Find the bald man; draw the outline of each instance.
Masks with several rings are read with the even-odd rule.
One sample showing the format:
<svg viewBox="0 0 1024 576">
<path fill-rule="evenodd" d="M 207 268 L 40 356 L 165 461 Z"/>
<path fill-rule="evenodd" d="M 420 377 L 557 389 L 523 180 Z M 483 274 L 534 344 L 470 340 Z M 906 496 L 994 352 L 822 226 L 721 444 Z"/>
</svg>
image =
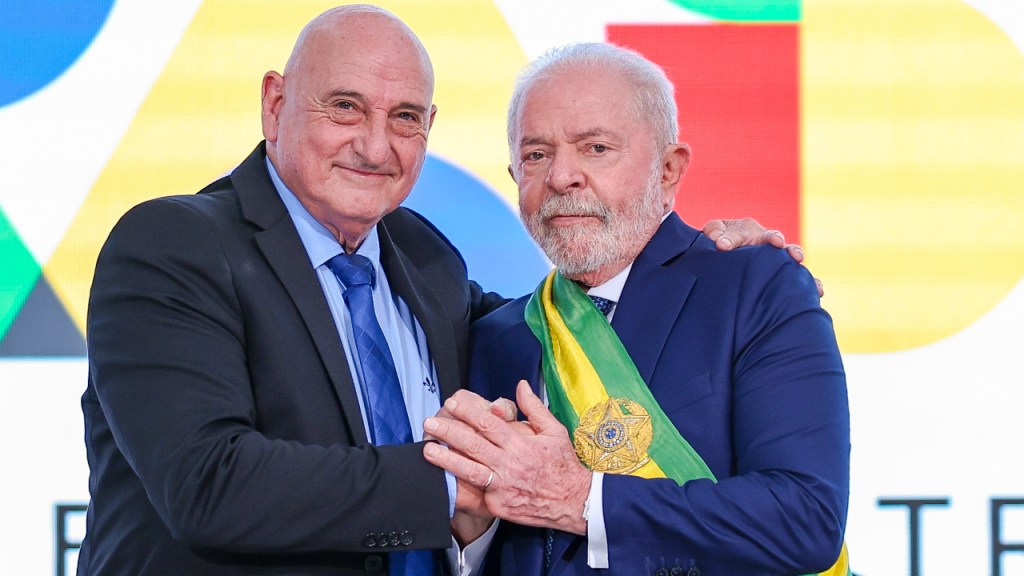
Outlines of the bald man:
<svg viewBox="0 0 1024 576">
<path fill-rule="evenodd" d="M 377 8 L 350 5 L 320 15 L 303 30 L 283 74 L 269 72 L 263 79 L 263 130 L 266 139 L 233 173 L 194 195 L 159 199 L 135 207 L 116 225 L 99 258 L 91 296 L 88 329 L 90 379 L 83 401 L 92 496 L 78 574 L 365 574 L 388 572 L 393 551 L 446 548 L 451 544 L 449 494 L 444 474 L 421 457 L 422 421 L 464 382 L 468 323 L 502 300 L 469 281 L 459 253 L 423 218 L 398 206 L 411 190 L 425 159 L 427 135 L 434 118 L 432 68 L 422 45 L 402 22 Z M 357 253 L 373 263 L 373 309 L 389 346 L 413 438 L 406 444 L 374 445 L 370 399 L 363 392 L 363 368 L 343 288 L 329 264 L 336 255 Z"/>
<path fill-rule="evenodd" d="M 422 456 L 422 421 L 466 381 L 468 325 L 504 301 L 469 280 L 460 254 L 427 220 L 400 206 L 420 174 L 435 113 L 432 68 L 424 47 L 404 23 L 377 7 L 357 5 L 332 9 L 310 22 L 300 35 L 283 73 L 268 72 L 262 80 L 263 141 L 234 171 L 196 194 L 150 200 L 129 211 L 115 227 L 98 258 L 88 316 L 89 382 L 83 398 L 91 498 L 78 569 L 80 575 L 378 574 L 431 574 L 445 564 L 432 550 L 450 547 L 455 500 L 473 497 Z"/>
</svg>

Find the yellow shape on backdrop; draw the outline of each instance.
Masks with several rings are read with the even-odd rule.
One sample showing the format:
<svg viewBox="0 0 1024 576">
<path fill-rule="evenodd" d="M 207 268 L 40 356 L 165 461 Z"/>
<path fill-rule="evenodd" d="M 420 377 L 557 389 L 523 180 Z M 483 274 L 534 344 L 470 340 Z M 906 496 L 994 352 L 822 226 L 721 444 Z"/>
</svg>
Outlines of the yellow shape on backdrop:
<svg viewBox="0 0 1024 576">
<path fill-rule="evenodd" d="M 88 294 L 98 251 L 117 219 L 132 206 L 149 198 L 195 192 L 207 183 L 232 170 L 261 138 L 260 93 L 262 76 L 269 69 L 282 70 L 299 31 L 311 18 L 337 3 L 318 0 L 208 0 L 201 5 L 190 24 L 44 270 L 77 326 L 84 331 Z M 411 25 L 427 47 L 436 69 L 435 101 L 440 109 L 429 149 L 470 170 L 511 199 L 516 192 L 506 181 L 507 152 L 504 137 L 504 109 L 516 72 L 527 60 L 493 3 L 479 0 L 442 3 L 402 1 L 380 3 Z"/>
<path fill-rule="evenodd" d="M 1021 278 L 1024 267 L 1024 123 L 1024 57 L 1004 33 L 972 8 L 953 0 L 921 0 L 907 3 L 882 0 L 805 0 L 802 25 L 803 235 L 814 273 L 825 281 L 828 292 L 823 303 L 833 315 L 843 352 L 886 352 L 926 345 L 964 329 L 1001 301 Z"/>
</svg>

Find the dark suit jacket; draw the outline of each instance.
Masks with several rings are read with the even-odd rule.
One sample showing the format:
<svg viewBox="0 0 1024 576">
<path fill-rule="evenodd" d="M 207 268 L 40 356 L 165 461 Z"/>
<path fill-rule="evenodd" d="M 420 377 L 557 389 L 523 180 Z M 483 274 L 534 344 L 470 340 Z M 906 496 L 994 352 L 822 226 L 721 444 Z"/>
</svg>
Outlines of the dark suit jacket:
<svg viewBox="0 0 1024 576">
<path fill-rule="evenodd" d="M 92 498 L 79 563 L 80 575 L 366 574 L 386 571 L 387 551 L 399 548 L 446 548 L 450 542 L 447 490 L 442 471 L 423 460 L 421 444 L 379 447 L 369 446 L 344 352 L 324 295 L 295 228 L 267 173 L 262 144 L 231 174 L 195 195 L 158 199 L 136 206 L 115 226 L 98 259 L 88 314 L 89 383 L 83 399 Z M 380 222 L 381 261 L 393 290 L 405 300 L 425 330 L 444 398 L 464 384 L 469 322 L 499 303 L 468 280 L 460 254 L 424 219 L 401 207 Z"/>
<path fill-rule="evenodd" d="M 844 372 L 829 316 L 820 308 L 812 276 L 782 251 L 769 247 L 721 252 L 705 237 L 672 214 L 634 262 L 611 323 L 663 410 L 712 470 L 719 481 L 694 480 L 680 487 L 670 480 L 648 480 L 629 476 L 605 475 L 603 493 L 610 562 L 609 574 L 693 574 L 735 576 L 754 574 L 803 574 L 825 569 L 837 558 L 844 531 L 848 496 L 849 424 Z M 522 297 L 473 325 L 470 386 L 485 396 L 513 398 L 517 380 L 540 381 L 540 347 L 523 319 L 526 298 Z M 487 568 L 503 574 L 542 574 L 544 530 L 505 524 L 501 529 Z M 586 574 L 587 539 L 556 532 L 551 574 Z"/>
</svg>

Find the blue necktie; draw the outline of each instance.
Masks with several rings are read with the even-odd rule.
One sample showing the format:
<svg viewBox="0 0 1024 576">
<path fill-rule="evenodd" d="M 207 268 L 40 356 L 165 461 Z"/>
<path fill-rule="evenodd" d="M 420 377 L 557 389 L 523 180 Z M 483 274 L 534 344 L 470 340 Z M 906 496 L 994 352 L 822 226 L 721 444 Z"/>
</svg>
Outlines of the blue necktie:
<svg viewBox="0 0 1024 576">
<path fill-rule="evenodd" d="M 607 316 L 611 312 L 615 305 L 614 301 L 598 296 L 592 295 L 588 295 L 596 307 L 601 311 L 603 315 Z"/>
<path fill-rule="evenodd" d="M 374 312 L 372 293 L 376 278 L 373 263 L 366 257 L 356 254 L 349 255 L 343 253 L 331 259 L 328 265 L 344 287 L 343 296 L 351 318 L 361 377 L 360 384 L 373 445 L 382 445 L 412 443 L 413 437 L 392 354 Z M 389 556 L 389 575 L 394 576 L 420 576 L 433 574 L 433 556 L 430 550 L 416 550 L 407 552 L 392 552 Z"/>
</svg>

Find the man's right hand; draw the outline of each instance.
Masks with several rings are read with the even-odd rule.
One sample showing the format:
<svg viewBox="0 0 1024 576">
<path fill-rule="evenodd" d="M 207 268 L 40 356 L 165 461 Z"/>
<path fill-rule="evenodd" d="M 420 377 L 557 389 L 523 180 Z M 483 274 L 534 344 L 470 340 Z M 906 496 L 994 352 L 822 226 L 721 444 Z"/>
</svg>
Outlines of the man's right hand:
<svg viewBox="0 0 1024 576">
<path fill-rule="evenodd" d="M 713 241 L 719 250 L 729 250 L 740 247 L 767 244 L 780 248 L 784 248 L 795 261 L 801 264 L 804 260 L 804 253 L 802 247 L 796 244 L 786 244 L 784 236 L 780 231 L 767 229 L 755 220 L 749 218 L 713 220 L 705 224 L 703 232 L 709 239 Z M 824 296 L 823 285 L 820 279 L 814 278 L 819 297 Z"/>
</svg>

